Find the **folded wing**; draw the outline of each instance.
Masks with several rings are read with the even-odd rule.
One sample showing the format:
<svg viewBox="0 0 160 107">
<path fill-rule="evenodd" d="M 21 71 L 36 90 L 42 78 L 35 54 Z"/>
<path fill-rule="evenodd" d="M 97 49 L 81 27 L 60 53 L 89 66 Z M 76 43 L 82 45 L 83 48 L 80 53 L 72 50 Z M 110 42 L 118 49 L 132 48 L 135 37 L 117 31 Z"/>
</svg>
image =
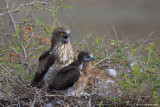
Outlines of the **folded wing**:
<svg viewBox="0 0 160 107">
<path fill-rule="evenodd" d="M 78 67 L 74 66 L 69 66 L 65 67 L 61 69 L 58 71 L 54 80 L 50 86 L 49 85 L 49 90 L 55 89 L 59 90 L 63 90 L 68 88 L 69 87 L 73 86 L 75 82 L 79 79 L 80 73 L 80 69 Z"/>
<path fill-rule="evenodd" d="M 53 65 L 55 61 L 55 57 L 54 54 L 50 54 L 51 50 L 48 50 L 46 51 L 41 55 L 39 59 L 39 63 L 37 71 L 36 71 L 33 79 L 31 83 L 31 86 L 37 86 L 38 84 L 41 80 L 42 78 L 43 80 L 44 75 L 45 75 L 49 68 L 49 67 Z"/>
</svg>

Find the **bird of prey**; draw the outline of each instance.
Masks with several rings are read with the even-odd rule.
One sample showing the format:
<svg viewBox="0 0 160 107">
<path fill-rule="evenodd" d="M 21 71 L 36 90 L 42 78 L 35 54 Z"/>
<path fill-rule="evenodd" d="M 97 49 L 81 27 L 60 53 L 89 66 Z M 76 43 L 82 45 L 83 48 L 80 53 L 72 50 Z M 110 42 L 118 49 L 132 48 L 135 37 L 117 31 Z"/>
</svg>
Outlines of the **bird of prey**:
<svg viewBox="0 0 160 107">
<path fill-rule="evenodd" d="M 78 96 L 82 94 L 83 94 L 84 88 L 86 87 L 89 76 L 92 69 L 91 70 L 91 65 L 90 61 L 95 59 L 94 58 L 92 52 L 88 50 L 83 50 L 85 51 L 80 51 L 78 55 L 77 60 L 74 61 L 74 62 L 67 66 L 59 70 L 56 75 L 54 79 L 51 84 L 50 86 L 49 84 L 48 90 L 49 92 L 55 90 L 63 90 L 65 91 L 67 95 L 74 95 Z"/>
<path fill-rule="evenodd" d="M 66 66 L 70 64 L 74 61 L 74 53 L 72 47 L 70 43 L 71 30 L 65 27 L 57 27 L 59 28 L 55 28 L 52 34 L 51 43 L 51 48 L 48 50 L 42 53 L 42 54 L 39 58 L 39 63 L 37 71 L 35 73 L 33 80 L 31 82 L 31 86 L 36 87 L 48 86 L 54 77 L 57 72 L 57 71 Z"/>
</svg>

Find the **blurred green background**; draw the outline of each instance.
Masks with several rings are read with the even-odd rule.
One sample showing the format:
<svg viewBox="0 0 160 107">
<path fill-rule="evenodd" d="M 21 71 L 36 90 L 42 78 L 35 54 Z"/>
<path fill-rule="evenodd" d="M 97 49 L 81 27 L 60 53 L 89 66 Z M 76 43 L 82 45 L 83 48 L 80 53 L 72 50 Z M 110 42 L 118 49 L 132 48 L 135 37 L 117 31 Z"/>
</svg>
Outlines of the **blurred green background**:
<svg viewBox="0 0 160 107">
<path fill-rule="evenodd" d="M 150 39 L 152 40 L 150 41 L 155 42 L 156 49 L 157 48 L 159 48 L 160 42 L 159 43 L 160 37 L 160 0 L 64 0 L 63 2 L 64 4 L 73 7 L 70 9 L 66 9 L 60 10 L 58 14 L 59 20 L 63 27 L 64 26 L 74 24 L 73 28 L 72 29 L 72 40 L 81 41 L 83 36 L 87 34 L 92 32 L 102 37 L 103 36 L 107 33 L 106 28 L 113 38 L 115 38 L 115 34 L 113 28 L 113 24 L 114 26 L 119 40 L 126 39 L 126 38 L 132 41 L 135 41 L 141 39 L 147 38 L 151 32 L 155 31 Z M 8 25 L 10 24 L 1 25 L 4 23 L 8 23 L 9 19 L 7 15 L 5 15 L 5 16 L 1 18 L 0 25 L 0 32 L 8 32 L 8 33 L 12 32 L 11 26 Z M 41 12 L 41 14 L 36 14 L 42 21 L 43 23 L 47 24 L 51 24 L 53 21 L 50 19 L 46 19 L 45 15 L 49 15 L 49 14 Z M 21 19 L 27 15 L 27 10 L 24 14 L 22 13 L 14 15 L 15 19 L 17 20 Z M 4 0 L 0 0 L 0 13 L 4 12 L 3 8 L 5 7 L 5 2 Z M 23 3 L 27 3 L 33 1 L 31 0 L 23 0 L 23 2 Z M 18 2 L 22 2 L 22 1 L 18 1 L 17 1 L 16 5 L 18 5 Z M 47 3 L 51 0 L 46 0 Z M 28 10 L 30 9 L 28 6 Z M 2 22 L 3 19 L 3 23 Z"/>
</svg>

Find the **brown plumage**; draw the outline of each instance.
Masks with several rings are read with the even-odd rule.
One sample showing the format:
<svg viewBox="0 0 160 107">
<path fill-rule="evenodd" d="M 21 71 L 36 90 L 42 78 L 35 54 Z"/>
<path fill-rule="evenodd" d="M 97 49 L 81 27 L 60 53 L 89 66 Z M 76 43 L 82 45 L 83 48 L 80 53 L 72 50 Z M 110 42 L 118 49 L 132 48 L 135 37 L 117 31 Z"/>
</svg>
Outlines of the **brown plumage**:
<svg viewBox="0 0 160 107">
<path fill-rule="evenodd" d="M 72 47 L 70 43 L 70 29 L 69 29 L 65 27 L 57 27 L 59 28 L 55 28 L 52 34 L 51 43 L 51 48 L 43 53 L 40 57 L 39 59 L 39 63 L 37 71 L 36 71 L 33 79 L 31 83 L 31 87 L 32 86 L 40 87 L 44 85 L 44 86 L 48 86 L 54 77 L 57 72 L 57 71 L 66 66 L 70 64 L 74 61 L 74 53 Z"/>
<path fill-rule="evenodd" d="M 93 55 L 90 51 L 86 50 L 85 51 L 81 51 L 79 52 L 77 60 L 72 63 L 69 65 L 59 70 L 55 76 L 55 77 L 50 86 L 49 87 L 49 91 L 54 90 L 52 89 L 61 90 L 65 90 L 68 95 L 81 95 L 79 94 L 83 93 L 84 89 L 86 86 L 91 70 L 91 65 L 90 61 L 93 60 L 94 60 Z"/>
</svg>

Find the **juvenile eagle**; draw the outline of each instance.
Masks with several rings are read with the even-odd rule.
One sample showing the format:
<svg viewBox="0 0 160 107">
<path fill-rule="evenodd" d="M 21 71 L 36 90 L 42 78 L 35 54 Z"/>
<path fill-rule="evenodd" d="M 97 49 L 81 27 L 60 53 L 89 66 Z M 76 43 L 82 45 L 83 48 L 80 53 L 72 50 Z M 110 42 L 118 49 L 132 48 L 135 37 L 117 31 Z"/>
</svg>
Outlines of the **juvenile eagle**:
<svg viewBox="0 0 160 107">
<path fill-rule="evenodd" d="M 71 95 L 75 95 L 79 96 L 79 95 L 83 94 L 84 88 L 86 87 L 87 83 L 91 70 L 91 65 L 90 61 L 93 60 L 94 60 L 93 54 L 90 51 L 86 50 L 84 51 L 80 51 L 78 55 L 77 60 L 72 63 L 69 65 L 59 70 L 55 76 L 55 77 L 51 84 L 48 88 L 49 88 L 48 91 L 52 91 L 53 89 L 60 90 L 65 90 L 66 94 Z"/>
<path fill-rule="evenodd" d="M 70 43 L 70 36 L 71 32 L 70 29 L 69 29 L 65 27 L 57 27 L 59 28 L 55 28 L 52 34 L 51 43 L 51 48 L 43 53 L 39 58 L 39 63 L 37 71 L 36 71 L 33 79 L 31 83 L 31 86 L 37 87 L 48 86 L 54 77 L 57 72 L 57 71 L 66 66 L 70 64 L 74 61 L 74 53 L 72 47 Z"/>
</svg>

